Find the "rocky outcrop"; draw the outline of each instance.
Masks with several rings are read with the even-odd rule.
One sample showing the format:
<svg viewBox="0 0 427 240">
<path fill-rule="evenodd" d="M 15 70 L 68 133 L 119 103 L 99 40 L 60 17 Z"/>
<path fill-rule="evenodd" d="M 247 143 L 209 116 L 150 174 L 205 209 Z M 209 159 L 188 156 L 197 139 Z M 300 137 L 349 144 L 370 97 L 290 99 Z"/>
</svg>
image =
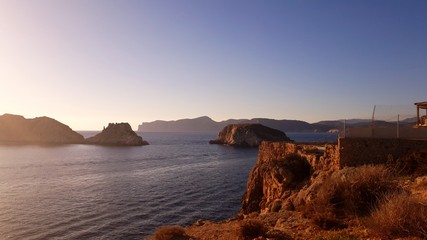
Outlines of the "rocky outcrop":
<svg viewBox="0 0 427 240">
<path fill-rule="evenodd" d="M 372 165 L 383 165 L 390 169 L 394 169 L 396 174 L 405 174 L 415 177 L 427 174 L 427 158 L 426 141 L 418 140 L 390 139 L 339 139 L 338 145 L 330 144 L 316 146 L 312 145 L 281 142 L 262 142 L 259 148 L 258 159 L 256 164 L 250 173 L 246 191 L 242 199 L 242 213 L 247 214 L 253 212 L 259 212 L 264 213 L 274 211 L 283 207 L 290 209 L 302 207 L 313 199 L 320 188 L 325 184 L 325 180 L 336 174 L 348 174 L 341 169 Z"/>
<path fill-rule="evenodd" d="M 247 189 L 242 198 L 242 213 L 247 214 L 253 212 L 265 212 L 276 211 L 282 207 L 293 208 L 293 202 L 286 201 L 292 196 L 296 195 L 303 186 L 309 181 L 314 171 L 319 170 L 324 170 L 339 169 L 339 164 L 336 158 L 336 145 L 317 146 L 313 145 L 299 145 L 294 143 L 278 142 L 262 142 L 259 147 L 258 160 L 251 172 L 248 180 Z"/>
<path fill-rule="evenodd" d="M 148 145 L 148 142 L 145 141 L 132 130 L 131 126 L 127 123 L 110 123 L 107 128 L 106 128 L 100 133 L 92 137 L 86 139 L 85 142 L 86 144 L 105 145 L 130 146 L 135 146 Z"/>
<path fill-rule="evenodd" d="M 233 146 L 246 147 L 256 147 L 263 141 L 291 141 L 284 132 L 264 126 L 260 124 L 232 124 L 223 128 L 218 135 L 218 139 L 209 141 L 212 144 L 224 144 Z"/>
<path fill-rule="evenodd" d="M 9 114 L 0 115 L 0 143 L 37 144 L 41 143 L 44 144 L 61 144 L 82 143 L 84 139 L 83 136 L 73 131 L 70 127 L 59 122 L 51 118 L 45 117 L 40 117 L 32 119 L 26 119 L 22 116 Z"/>
</svg>

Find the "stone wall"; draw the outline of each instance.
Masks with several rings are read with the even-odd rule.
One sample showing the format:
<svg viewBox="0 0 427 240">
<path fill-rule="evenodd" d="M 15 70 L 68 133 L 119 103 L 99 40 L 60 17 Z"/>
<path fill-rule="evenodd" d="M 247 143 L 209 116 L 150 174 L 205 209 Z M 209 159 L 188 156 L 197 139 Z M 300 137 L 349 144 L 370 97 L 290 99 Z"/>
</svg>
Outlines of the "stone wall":
<svg viewBox="0 0 427 240">
<path fill-rule="evenodd" d="M 380 164 L 391 163 L 399 159 L 406 158 L 414 153 L 427 152 L 427 140 L 395 139 L 363 138 L 339 138 L 338 145 L 330 144 L 320 146 L 282 142 L 262 142 L 259 148 L 258 159 L 259 163 L 277 160 L 284 159 L 286 155 L 296 153 L 306 158 L 314 170 L 325 170 L 342 168 L 348 166 L 358 166 L 368 164 Z M 427 155 L 425 161 L 427 165 Z"/>
<path fill-rule="evenodd" d="M 284 159 L 286 155 L 293 154 L 297 154 L 305 157 L 310 164 L 314 170 L 321 170 L 338 169 L 340 165 L 339 160 L 338 146 L 334 144 L 328 144 L 320 146 L 307 144 L 300 144 L 285 142 L 273 142 L 263 141 L 259 147 L 258 159 L 258 163 L 267 162 L 271 161 Z"/>
<path fill-rule="evenodd" d="M 366 164 L 379 164 L 392 163 L 397 160 L 405 158 L 418 152 L 423 152 L 427 147 L 427 141 L 425 140 L 392 139 L 366 138 L 341 138 L 338 142 L 340 167 L 351 166 L 358 166 Z M 427 164 L 427 159 L 420 159 L 420 160 Z"/>
</svg>

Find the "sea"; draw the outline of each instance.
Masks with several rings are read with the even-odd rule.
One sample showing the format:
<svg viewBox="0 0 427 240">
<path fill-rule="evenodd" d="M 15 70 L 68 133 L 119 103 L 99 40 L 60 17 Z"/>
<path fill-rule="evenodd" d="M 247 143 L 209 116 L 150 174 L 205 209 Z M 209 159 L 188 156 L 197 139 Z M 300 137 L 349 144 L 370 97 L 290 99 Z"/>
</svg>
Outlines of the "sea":
<svg viewBox="0 0 427 240">
<path fill-rule="evenodd" d="M 189 225 L 200 219 L 215 221 L 221 221 L 234 216 L 239 212 L 241 206 L 240 201 L 245 190 L 249 173 L 257 159 L 257 149 L 237 148 L 219 145 L 209 145 L 208 141 L 215 138 L 217 133 L 137 133 L 150 143 L 151 145 L 135 147 L 111 147 L 88 145 L 0 145 L 0 239 L 143 239 L 153 233 L 157 227 L 167 225 Z M 331 133 L 286 133 L 289 137 L 297 142 L 335 142 L 338 135 Z M 96 134 L 96 132 L 80 132 L 86 137 Z"/>
</svg>

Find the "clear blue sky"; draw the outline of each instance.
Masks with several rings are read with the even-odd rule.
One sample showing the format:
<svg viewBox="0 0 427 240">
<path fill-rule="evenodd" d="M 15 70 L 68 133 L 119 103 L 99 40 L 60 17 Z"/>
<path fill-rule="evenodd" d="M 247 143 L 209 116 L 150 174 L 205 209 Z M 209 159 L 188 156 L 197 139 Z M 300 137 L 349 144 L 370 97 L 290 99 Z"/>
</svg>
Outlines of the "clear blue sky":
<svg viewBox="0 0 427 240">
<path fill-rule="evenodd" d="M 121 1 L 95 0 L 51 1 L 0 0 L 0 113 L 14 113 L 27 117 L 50 116 L 77 130 L 101 129 L 110 122 L 130 122 L 134 129 L 142 122 L 159 119 L 170 120 L 208 115 L 215 120 L 261 117 L 281 119 L 297 119 L 313 122 L 330 119 L 369 117 L 375 104 L 398 105 L 410 105 L 415 102 L 427 100 L 427 0 L 344 1 L 235 1 L 163 0 Z"/>
</svg>

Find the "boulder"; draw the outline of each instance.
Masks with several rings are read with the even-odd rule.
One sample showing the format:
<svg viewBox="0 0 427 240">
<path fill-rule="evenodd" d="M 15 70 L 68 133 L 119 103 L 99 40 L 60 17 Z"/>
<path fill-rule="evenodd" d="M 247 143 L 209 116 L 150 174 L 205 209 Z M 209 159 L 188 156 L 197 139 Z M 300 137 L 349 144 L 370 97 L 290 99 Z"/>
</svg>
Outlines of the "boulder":
<svg viewBox="0 0 427 240">
<path fill-rule="evenodd" d="M 32 119 L 27 119 L 22 116 L 9 114 L 0 115 L 0 143 L 37 144 L 69 144 L 82 143 L 84 139 L 82 135 L 74 131 L 68 126 L 48 117 L 40 117 Z"/>
<path fill-rule="evenodd" d="M 86 144 L 105 145 L 130 146 L 137 146 L 148 145 L 148 142 L 145 141 L 133 131 L 129 123 L 110 123 L 107 128 L 106 128 L 100 133 L 92 137 L 86 139 L 85 142 Z"/>
<path fill-rule="evenodd" d="M 209 141 L 210 144 L 224 144 L 233 146 L 246 147 L 258 147 L 261 141 L 291 141 L 284 132 L 264 126 L 260 124 L 231 124 L 223 128 L 218 135 L 218 139 Z"/>
</svg>

